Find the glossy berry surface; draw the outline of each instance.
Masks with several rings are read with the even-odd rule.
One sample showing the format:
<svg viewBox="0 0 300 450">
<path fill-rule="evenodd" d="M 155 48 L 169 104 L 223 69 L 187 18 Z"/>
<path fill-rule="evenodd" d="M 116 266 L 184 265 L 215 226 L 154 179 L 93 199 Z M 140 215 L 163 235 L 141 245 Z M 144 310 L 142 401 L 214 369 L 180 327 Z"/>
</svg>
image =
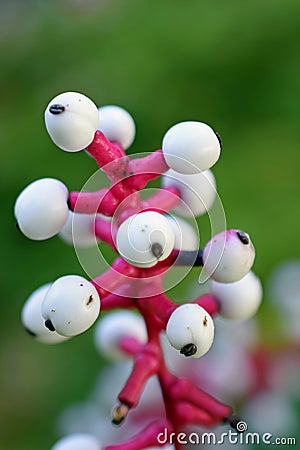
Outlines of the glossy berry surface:
<svg viewBox="0 0 300 450">
<path fill-rule="evenodd" d="M 170 168 L 180 173 L 191 174 L 197 173 L 208 169 L 214 165 L 219 158 L 221 149 L 219 141 L 214 131 L 205 123 L 193 121 L 189 121 L 176 124 L 168 130 L 163 139 L 162 146 L 163 151 L 166 161 Z"/>
</svg>

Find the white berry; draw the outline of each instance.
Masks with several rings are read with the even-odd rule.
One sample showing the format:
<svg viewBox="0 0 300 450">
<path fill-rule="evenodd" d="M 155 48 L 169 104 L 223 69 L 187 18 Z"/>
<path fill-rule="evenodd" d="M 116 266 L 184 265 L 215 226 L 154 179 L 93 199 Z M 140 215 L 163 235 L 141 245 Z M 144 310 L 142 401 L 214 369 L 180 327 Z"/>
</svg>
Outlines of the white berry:
<svg viewBox="0 0 300 450">
<path fill-rule="evenodd" d="M 84 149 L 93 141 L 95 133 L 98 128 L 99 120 L 99 112 L 95 104 L 87 97 L 81 93 L 73 92 L 65 92 L 53 98 L 46 108 L 45 115 L 45 122 L 48 133 L 55 144 L 62 149 L 69 152 L 76 152 Z"/>
<path fill-rule="evenodd" d="M 230 229 L 231 230 L 226 230 L 214 236 L 206 245 L 203 251 L 204 272 L 211 278 L 222 283 L 231 283 L 242 279 L 250 270 L 254 262 L 255 256 L 255 250 L 248 234 L 240 230 Z"/>
<path fill-rule="evenodd" d="M 57 234 L 63 227 L 68 219 L 69 211 L 67 203 L 68 195 L 68 191 L 65 185 L 58 180 L 50 178 L 45 178 L 36 181 L 27 186 L 20 194 L 16 201 L 14 211 L 19 227 L 23 234 L 29 238 L 35 240 L 42 240 L 47 239 Z"/>
<path fill-rule="evenodd" d="M 147 268 L 153 266 L 159 261 L 163 260 L 168 257 L 174 247 L 175 238 L 174 233 L 168 219 L 159 213 L 151 211 L 146 211 L 131 216 L 122 223 L 118 230 L 116 238 L 116 244 L 118 251 L 122 257 L 134 266 Z"/>
<path fill-rule="evenodd" d="M 214 336 L 214 326 L 212 318 L 205 310 L 205 309 L 196 304 L 185 304 L 178 307 L 171 315 L 167 324 L 166 333 L 169 341 L 172 346 L 179 350 L 183 355 L 198 358 L 206 353 L 210 348 L 212 344 Z"/>
<path fill-rule="evenodd" d="M 133 119 L 131 115 L 124 109 L 118 106 L 112 105 L 107 105 L 99 108 L 99 130 L 103 132 L 107 139 L 113 142 L 117 142 L 121 144 L 124 149 L 129 148 L 133 142 L 135 137 L 135 124 Z"/>
<path fill-rule="evenodd" d="M 55 281 L 47 293 L 42 305 L 42 314 L 45 320 L 45 324 L 50 330 L 54 330 L 64 336 L 75 336 L 85 331 L 93 325 L 99 315 L 100 307 L 100 299 L 96 289 L 91 283 L 81 276 L 73 275 L 64 276 Z"/>
<path fill-rule="evenodd" d="M 171 225 L 174 233 L 175 239 L 174 248 L 179 250 L 190 251 L 194 251 L 199 249 L 199 238 L 198 234 L 195 229 L 190 223 L 183 219 L 172 215 L 165 215 Z"/>
<path fill-rule="evenodd" d="M 210 279 L 210 286 L 211 292 L 217 299 L 220 305 L 220 309 L 219 313 L 224 317 L 232 319 L 248 319 L 256 313 L 262 301 L 262 286 L 258 277 L 251 271 L 240 280 L 233 283 L 220 283 Z"/>
<path fill-rule="evenodd" d="M 132 311 L 116 311 L 108 314 L 99 320 L 95 330 L 95 340 L 94 338 L 95 345 L 99 352 L 111 359 L 120 359 L 124 358 L 124 354 L 120 349 L 119 344 L 123 337 L 130 337 L 134 338 L 141 343 L 147 343 L 147 331 L 143 318 Z"/>
<path fill-rule="evenodd" d="M 179 173 L 171 169 L 169 169 L 162 178 L 162 185 L 165 187 L 172 187 L 178 189 L 181 202 L 173 209 L 175 211 L 183 216 L 190 217 L 199 216 L 206 213 L 211 208 L 216 196 L 216 184 L 214 174 L 209 170 L 194 174 L 185 174 Z"/>
<path fill-rule="evenodd" d="M 51 332 L 45 325 L 45 321 L 42 315 L 41 310 L 41 306 L 44 299 L 52 284 L 49 283 L 40 287 L 32 293 L 26 301 L 22 309 L 21 316 L 21 320 L 25 330 L 37 340 L 41 342 L 49 344 L 53 344 L 61 342 L 67 340 L 68 338 L 60 335 L 56 332 Z"/>
<path fill-rule="evenodd" d="M 102 448 L 97 438 L 90 434 L 79 433 L 77 434 L 72 434 L 65 437 L 56 442 L 54 446 L 50 450 L 101 450 Z"/>
<path fill-rule="evenodd" d="M 221 149 L 219 141 L 214 131 L 206 123 L 191 121 L 187 121 L 176 124 L 168 130 L 163 139 L 162 148 L 165 160 L 169 167 L 178 172 L 182 173 L 191 174 L 207 170 L 215 164 L 219 158 Z"/>
</svg>

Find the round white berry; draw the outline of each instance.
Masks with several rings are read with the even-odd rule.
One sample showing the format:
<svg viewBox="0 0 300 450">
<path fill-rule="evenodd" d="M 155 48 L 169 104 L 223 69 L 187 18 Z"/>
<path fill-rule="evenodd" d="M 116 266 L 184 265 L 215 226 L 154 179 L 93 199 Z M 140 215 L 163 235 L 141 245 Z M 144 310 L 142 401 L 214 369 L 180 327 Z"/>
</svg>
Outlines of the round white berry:
<svg viewBox="0 0 300 450">
<path fill-rule="evenodd" d="M 167 324 L 166 333 L 170 344 L 177 349 L 186 357 L 190 356 L 194 358 L 198 358 L 206 353 L 210 348 L 212 344 L 214 336 L 214 324 L 212 318 L 205 310 L 205 309 L 196 304 L 185 304 L 178 307 L 171 315 Z"/>
<path fill-rule="evenodd" d="M 249 272 L 254 262 L 255 256 L 255 250 L 248 234 L 240 230 L 230 229 L 231 230 L 226 230 L 214 236 L 206 245 L 203 251 L 204 272 L 212 279 L 222 283 L 232 283 L 241 279 Z"/>
<path fill-rule="evenodd" d="M 102 448 L 97 438 L 90 434 L 82 433 L 78 433 L 66 436 L 55 443 L 51 450 L 101 450 Z"/>
<path fill-rule="evenodd" d="M 111 359 L 122 359 L 125 355 L 120 349 L 119 344 L 122 338 L 129 337 L 134 338 L 141 343 L 147 343 L 147 331 L 143 318 L 132 311 L 116 311 L 108 314 L 99 320 L 95 330 L 94 340 L 95 345 L 99 352 Z"/>
<path fill-rule="evenodd" d="M 21 320 L 25 330 L 37 340 L 41 342 L 49 344 L 53 344 L 61 342 L 67 340 L 68 338 L 60 335 L 56 332 L 51 332 L 45 325 L 45 321 L 42 315 L 41 310 L 41 306 L 44 299 L 52 284 L 49 283 L 40 287 L 32 293 L 26 301 L 22 309 L 21 316 Z"/>
<path fill-rule="evenodd" d="M 107 139 L 112 142 L 116 141 L 121 144 L 124 149 L 129 148 L 133 142 L 135 137 L 135 124 L 133 119 L 131 115 L 124 109 L 118 106 L 112 105 L 107 105 L 99 108 L 99 130 L 103 132 Z"/>
<path fill-rule="evenodd" d="M 199 247 L 199 238 L 195 228 L 189 223 L 183 219 L 172 215 L 166 215 L 166 217 L 170 223 L 174 233 L 175 239 L 174 248 L 179 250 L 190 251 L 196 251 Z"/>
<path fill-rule="evenodd" d="M 251 271 L 238 281 L 233 283 L 220 283 L 210 279 L 210 285 L 211 293 L 217 298 L 220 305 L 220 309 L 219 313 L 224 317 L 234 319 L 247 319 L 253 316 L 257 312 L 262 300 L 262 286 L 258 277 Z"/>
<path fill-rule="evenodd" d="M 194 174 L 181 174 L 171 169 L 166 172 L 162 178 L 162 185 L 165 187 L 171 187 L 176 188 L 179 192 L 180 199 L 183 200 L 173 210 L 184 216 L 189 217 L 199 216 L 206 213 L 211 208 L 216 196 L 216 184 L 214 174 L 209 170 Z"/>
<path fill-rule="evenodd" d="M 174 247 L 175 238 L 174 233 L 168 219 L 161 214 L 153 211 L 146 211 L 131 216 L 122 223 L 118 230 L 116 238 L 116 244 L 118 251 L 122 257 L 134 266 L 147 268 L 153 266 L 159 261 L 163 260 L 168 257 Z"/>
<path fill-rule="evenodd" d="M 206 170 L 213 166 L 219 158 L 221 149 L 218 137 L 212 129 L 205 123 L 193 121 L 189 121 L 176 124 L 168 130 L 163 139 L 162 148 L 165 160 L 169 167 L 180 173 L 192 174 Z"/>
<path fill-rule="evenodd" d="M 55 144 L 62 149 L 69 152 L 76 152 L 84 149 L 93 141 L 95 133 L 98 128 L 99 120 L 99 112 L 95 104 L 87 97 L 81 93 L 73 92 L 64 92 L 53 98 L 46 108 L 45 115 L 45 122 L 48 133 Z"/>
<path fill-rule="evenodd" d="M 100 308 L 100 299 L 96 289 L 91 283 L 81 276 L 73 275 L 64 276 L 55 281 L 47 293 L 42 304 L 42 314 L 45 320 L 45 324 L 50 330 L 54 330 L 64 336 L 75 336 L 87 330 L 96 320 L 99 314 Z"/>
<path fill-rule="evenodd" d="M 40 240 L 47 239 L 57 234 L 63 227 L 67 221 L 69 212 L 67 203 L 68 195 L 68 191 L 65 185 L 58 180 L 50 178 L 45 178 L 36 181 L 27 186 L 20 194 L 16 201 L 14 211 L 19 227 L 23 234 L 29 238 L 35 240 Z"/>
<path fill-rule="evenodd" d="M 93 246 L 97 244 L 97 242 L 94 231 L 95 215 L 93 214 L 80 214 L 70 211 L 69 216 L 66 223 L 59 234 L 60 238 L 69 244 L 79 247 L 84 248 Z"/>
</svg>

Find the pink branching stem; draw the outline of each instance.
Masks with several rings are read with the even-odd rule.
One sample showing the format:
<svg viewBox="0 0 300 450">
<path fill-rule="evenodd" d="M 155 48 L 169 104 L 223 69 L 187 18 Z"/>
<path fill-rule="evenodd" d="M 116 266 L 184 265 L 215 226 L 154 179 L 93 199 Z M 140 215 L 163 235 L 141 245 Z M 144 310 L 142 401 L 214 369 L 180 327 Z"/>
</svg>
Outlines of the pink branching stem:
<svg viewBox="0 0 300 450">
<path fill-rule="evenodd" d="M 120 200 L 116 198 L 108 188 L 104 188 L 100 190 L 93 192 L 70 192 L 68 201 L 70 209 L 75 212 L 78 213 L 92 214 L 101 213 L 107 216 L 113 216 L 114 213 L 120 202 Z"/>
<path fill-rule="evenodd" d="M 124 151 L 120 145 L 115 145 L 109 141 L 107 139 L 101 131 L 97 130 L 95 134 L 94 138 L 91 144 L 86 149 L 93 157 L 96 161 L 99 167 L 104 169 L 105 173 L 109 172 L 109 174 L 116 170 L 119 173 L 126 168 L 127 162 L 126 163 L 127 158 Z"/>
<path fill-rule="evenodd" d="M 135 338 L 130 336 L 128 336 L 122 338 L 119 343 L 119 348 L 125 353 L 130 356 L 135 356 L 139 353 L 141 353 L 144 347 L 144 344 L 143 344 Z"/>
<path fill-rule="evenodd" d="M 164 323 L 165 327 L 171 315 L 177 307 L 172 300 L 163 293 L 143 298 L 143 303 L 144 307 L 148 309 L 153 311 L 161 320 Z"/>
<path fill-rule="evenodd" d="M 197 425 L 211 427 L 220 424 L 220 419 L 215 417 L 211 415 L 205 411 L 193 405 L 187 401 L 179 401 L 173 404 L 174 414 L 176 418 L 176 422 L 178 426 L 182 427 L 189 425 Z"/>
<path fill-rule="evenodd" d="M 138 278 L 139 274 L 139 269 L 131 265 L 121 258 L 120 257 L 115 259 L 110 268 L 105 272 L 99 276 L 90 281 L 96 288 L 101 299 L 110 293 L 115 293 L 118 288 L 124 284 L 128 284 L 129 280 L 133 281 Z"/>
<path fill-rule="evenodd" d="M 213 397 L 194 385 L 189 379 L 184 378 L 176 380 L 178 381 L 172 385 L 170 389 L 170 394 L 180 401 L 185 401 L 189 402 L 196 407 L 207 412 L 210 415 L 214 416 L 219 422 L 225 420 L 229 415 L 232 411 L 231 407 L 220 402 Z"/>
<path fill-rule="evenodd" d="M 116 226 L 111 222 L 110 221 L 100 217 L 96 217 L 94 226 L 94 230 L 96 238 L 101 240 L 101 241 L 105 242 L 111 246 L 113 250 L 117 251 L 114 239 L 114 237 L 116 234 Z"/>
<path fill-rule="evenodd" d="M 121 202 L 120 202 L 119 206 L 116 210 L 114 216 L 114 222 L 118 228 L 128 217 L 129 217 L 141 211 L 141 205 L 140 196 L 139 192 L 133 192 L 128 196 Z"/>
<path fill-rule="evenodd" d="M 150 154 L 145 157 L 141 158 L 136 158 L 129 161 L 128 166 L 128 173 L 132 176 L 128 179 L 128 183 L 137 190 L 144 188 L 149 181 L 157 178 L 169 169 L 169 167 L 166 163 L 161 149 L 159 149 Z"/>
<path fill-rule="evenodd" d="M 123 309 L 132 309 L 135 307 L 134 303 L 131 298 L 111 293 L 109 293 L 101 299 L 101 311 L 110 311 L 110 310 L 122 308 Z"/>
<path fill-rule="evenodd" d="M 156 421 L 151 423 L 137 434 L 126 442 L 119 444 L 105 447 L 105 450 L 140 450 L 145 449 L 149 447 L 156 446 L 161 446 L 166 445 L 158 443 L 158 437 L 161 432 L 164 436 L 166 430 L 168 435 L 172 432 L 172 428 L 170 424 L 166 421 Z"/>
<path fill-rule="evenodd" d="M 130 407 L 136 406 L 146 383 L 150 377 L 157 373 L 162 363 L 163 359 L 162 351 L 160 345 L 160 332 L 162 328 L 162 323 L 151 310 L 145 310 L 143 298 L 138 298 L 135 302 L 138 309 L 144 318 L 148 336 L 148 343 L 144 345 L 142 351 L 136 355 L 134 366 L 132 372 L 118 397 L 121 403 L 124 403 Z"/>
<path fill-rule="evenodd" d="M 212 317 L 216 315 L 219 311 L 219 303 L 216 297 L 210 294 L 204 294 L 194 301 L 192 302 L 196 304 L 197 304 L 205 309 Z"/>
<path fill-rule="evenodd" d="M 129 377 L 124 387 L 121 391 L 118 396 L 119 401 L 127 405 L 131 408 L 137 406 L 139 400 L 143 390 L 146 383 L 150 377 L 157 373 L 159 366 L 159 362 L 156 356 L 157 350 L 153 344 L 147 343 L 141 352 L 136 355 L 134 366 L 132 372 Z"/>
<path fill-rule="evenodd" d="M 121 201 L 123 200 L 127 200 L 129 196 L 137 191 L 126 183 L 126 179 L 122 178 L 122 174 L 121 173 L 121 177 L 116 174 L 112 180 L 112 184 L 110 190 L 113 196 L 117 198 Z"/>
<path fill-rule="evenodd" d="M 160 213 L 164 214 L 174 208 L 178 204 L 179 200 L 179 191 L 175 188 L 160 188 L 154 195 L 147 199 L 141 202 L 141 206 L 142 210 L 149 210 L 156 211 Z"/>
</svg>

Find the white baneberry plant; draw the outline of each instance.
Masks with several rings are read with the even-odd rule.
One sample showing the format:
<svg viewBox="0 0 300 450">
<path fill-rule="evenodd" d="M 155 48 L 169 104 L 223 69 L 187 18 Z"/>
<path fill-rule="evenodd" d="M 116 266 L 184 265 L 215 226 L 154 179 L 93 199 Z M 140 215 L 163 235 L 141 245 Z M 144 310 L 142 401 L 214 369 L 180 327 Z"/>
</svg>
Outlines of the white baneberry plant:
<svg viewBox="0 0 300 450">
<path fill-rule="evenodd" d="M 130 159 L 125 152 L 135 138 L 135 124 L 129 113 L 118 106 L 108 105 L 98 109 L 90 99 L 76 91 L 57 95 L 48 105 L 45 112 L 46 129 L 54 143 L 64 151 L 75 152 L 86 149 L 110 180 L 110 186 L 94 192 L 69 192 L 66 186 L 58 180 L 48 178 L 33 182 L 20 193 L 15 205 L 15 216 L 19 227 L 25 236 L 35 240 L 47 239 L 57 234 L 68 243 L 73 242 L 76 247 L 87 247 L 101 241 L 108 243 L 119 255 L 107 271 L 90 280 L 71 274 L 41 287 L 29 297 L 22 312 L 22 322 L 28 332 L 42 342 L 57 343 L 84 332 L 94 324 L 101 311 L 120 309 L 129 311 L 112 312 L 99 321 L 95 329 L 95 342 L 98 349 L 106 355 L 116 358 L 129 357 L 133 358 L 133 368 L 118 398 L 118 403 L 112 412 L 112 423 L 120 425 L 132 409 L 136 408 L 148 379 L 156 375 L 164 400 L 164 412 L 139 432 L 126 441 L 104 447 L 94 436 L 83 434 L 69 436 L 56 443 L 52 450 L 122 450 L 139 450 L 159 447 L 158 436 L 163 432 L 174 437 L 191 425 L 210 427 L 225 423 L 236 427 L 238 420 L 231 407 L 217 400 L 197 386 L 187 377 L 177 377 L 167 368 L 162 347 L 161 335 L 165 332 L 169 343 L 181 358 L 199 358 L 210 350 L 214 337 L 214 316 L 220 314 L 227 318 L 247 319 L 255 313 L 261 301 L 262 291 L 258 278 L 250 271 L 254 261 L 255 251 L 248 234 L 238 229 L 225 230 L 212 237 L 203 250 L 199 249 L 196 231 L 185 220 L 170 214 L 172 210 L 185 217 L 194 217 L 206 213 L 216 198 L 216 181 L 210 169 L 219 159 L 221 148 L 220 136 L 207 124 L 195 121 L 182 122 L 169 129 L 163 138 L 162 148 L 142 158 Z M 203 266 L 203 271 L 210 280 L 210 292 L 187 303 L 178 304 L 166 295 L 163 282 L 167 272 L 174 266 Z M 162 186 L 150 197 L 142 200 L 141 193 L 149 181 L 162 177 Z M 173 438 L 175 450 L 181 449 L 182 445 Z"/>
</svg>

